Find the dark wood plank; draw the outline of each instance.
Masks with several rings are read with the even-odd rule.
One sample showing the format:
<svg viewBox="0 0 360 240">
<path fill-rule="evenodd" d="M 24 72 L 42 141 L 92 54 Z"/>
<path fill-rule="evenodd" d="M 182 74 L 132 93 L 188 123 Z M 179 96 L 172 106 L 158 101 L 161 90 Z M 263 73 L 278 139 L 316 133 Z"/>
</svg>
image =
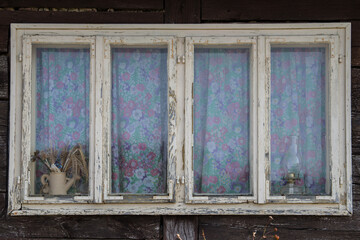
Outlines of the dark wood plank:
<svg viewBox="0 0 360 240">
<path fill-rule="evenodd" d="M 6 201 L 6 193 L 0 193 L 0 220 L 6 213 L 7 204 Z"/>
<path fill-rule="evenodd" d="M 358 154 L 360 154 L 360 68 L 352 68 L 351 75 L 352 73 L 352 87 L 351 92 L 352 100 L 351 98 L 352 104 L 352 151 L 353 155 Z"/>
<path fill-rule="evenodd" d="M 8 63 L 8 59 L 7 55 L 0 55 L 0 99 L 8 99 L 9 95 L 9 77 Z M 1 47 L 1 43 L 0 41 L 0 45 Z"/>
<path fill-rule="evenodd" d="M 52 12 L 54 11 L 47 12 L 43 11 L 39 12 L 25 11 L 0 11 L 0 35 L 8 36 L 10 23 L 119 23 L 117 24 L 126 23 L 163 23 L 163 12 L 158 11 L 152 12 L 135 11 L 105 12 Z M 0 52 L 7 52 L 9 44 L 9 37 L 2 37 L 0 40 Z"/>
<path fill-rule="evenodd" d="M 6 219 L 0 219 L 0 239 L 4 239 L 9 238 L 13 239 L 22 237 L 27 238 L 59 238 L 86 239 L 91 238 L 114 239 L 160 239 L 160 217 L 144 216 L 66 216 L 62 217 L 42 216 L 35 217 L 9 217 Z"/>
<path fill-rule="evenodd" d="M 69 0 L 30 0 L 2 0 L 0 3 L 0 7 L 11 8 L 99 8 L 104 9 L 108 8 L 123 9 L 163 9 L 163 0 L 100 0 L 102 1 L 94 0 L 79 0 L 75 1 Z"/>
<path fill-rule="evenodd" d="M 9 102 L 5 100 L 1 101 L 0 99 L 0 113 L 1 111 L 0 118 L 0 128 L 3 127 L 5 128 L 5 132 L 4 129 L 2 132 L 0 129 L 0 135 L 5 135 L 7 136 L 8 117 L 9 109 Z"/>
<path fill-rule="evenodd" d="M 7 167 L 1 167 L 0 170 L 0 193 L 3 192 L 3 193 L 7 191 L 7 169 L 8 171 Z"/>
<path fill-rule="evenodd" d="M 360 202 L 360 156 L 357 155 L 352 157 L 352 175 L 353 189 L 352 187 L 353 195 L 353 201 L 356 202 Z M 355 212 L 358 214 L 360 214 L 360 212 Z M 354 209 L 355 211 L 355 208 Z"/>
<path fill-rule="evenodd" d="M 0 114 L 0 192 L 6 192 L 7 186 L 7 156 L 7 152 L 8 132 L 8 101 L 0 101 L 0 112 L 2 112 L 2 114 Z"/>
<path fill-rule="evenodd" d="M 163 236 L 164 234 L 163 239 L 166 240 L 178 240 L 177 234 L 179 234 L 180 238 L 183 240 L 192 240 L 197 239 L 198 224 L 198 220 L 196 216 L 164 216 L 163 219 L 163 232 L 164 230 Z"/>
<path fill-rule="evenodd" d="M 360 21 L 352 21 L 351 24 L 351 46 L 354 47 L 360 47 Z"/>
<path fill-rule="evenodd" d="M 201 16 L 200 7 L 200 0 L 165 0 L 165 23 L 200 23 L 200 14 Z"/>
<path fill-rule="evenodd" d="M 351 52 L 351 65 L 354 67 L 360 67 L 360 47 L 352 47 Z"/>
<path fill-rule="evenodd" d="M 5 168 L 7 167 L 8 159 L 8 154 L 7 156 L 8 150 L 7 142 L 8 138 L 6 137 L 0 137 L 0 168 Z"/>
<path fill-rule="evenodd" d="M 11 23 L 120 23 L 163 23 L 163 13 L 155 11 L 156 12 L 131 11 L 107 12 L 60 12 L 48 11 L 50 12 L 42 11 L 38 12 L 28 11 L 2 11 L 0 15 L 0 26 L 7 26 Z"/>
<path fill-rule="evenodd" d="M 2 168 L 6 168 L 7 164 L 7 153 L 8 133 L 8 108 L 8 101 L 0 101 L 0 112 L 3 114 L 0 114 L 0 169 Z"/>
<path fill-rule="evenodd" d="M 333 0 L 309 0 L 297 1 L 279 0 L 275 1 L 261 0 L 241 0 L 243 1 L 225 0 L 220 1 L 214 0 L 202 1 L 202 20 L 205 21 L 284 21 L 318 21 L 341 20 L 347 21 L 351 19 L 353 20 L 360 19 L 359 11 L 360 7 L 360 1 L 346 0 L 341 1 Z"/>
<path fill-rule="evenodd" d="M 9 27 L 5 25 L 1 25 L 1 22 L 0 24 L 0 53 L 6 53 L 8 50 L 9 30 Z M 3 76 L 0 76 L 0 82 L 2 77 Z M 0 14 L 1 16 L 1 11 Z M 1 68 L 0 70 L 1 72 Z"/>
<path fill-rule="evenodd" d="M 252 239 L 253 232 L 257 232 L 257 239 L 261 239 L 262 233 L 266 227 L 268 235 L 275 232 L 275 226 L 278 230 L 276 234 L 280 236 L 280 239 L 294 239 L 292 236 L 299 236 L 295 239 L 336 239 L 337 238 L 331 238 L 334 233 L 338 238 L 341 231 L 343 233 L 343 237 L 348 237 L 347 232 L 351 236 L 358 236 L 360 233 L 359 215 L 351 217 L 335 217 L 297 216 L 273 216 L 274 220 L 269 224 L 268 216 L 199 216 L 199 240 L 203 240 L 202 233 L 203 229 L 207 240 L 216 239 Z M 266 238 L 270 240 L 274 238 Z M 316 238 L 321 236 L 323 238 Z"/>
</svg>

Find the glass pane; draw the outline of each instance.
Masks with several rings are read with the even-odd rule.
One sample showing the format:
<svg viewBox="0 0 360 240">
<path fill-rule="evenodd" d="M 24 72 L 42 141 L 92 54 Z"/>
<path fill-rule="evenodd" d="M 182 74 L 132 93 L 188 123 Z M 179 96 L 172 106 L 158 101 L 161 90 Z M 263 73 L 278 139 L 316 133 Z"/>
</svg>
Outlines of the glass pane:
<svg viewBox="0 0 360 240">
<path fill-rule="evenodd" d="M 167 159 L 167 76 L 167 48 L 112 48 L 112 133 L 111 137 L 112 171 L 112 193 L 166 193 Z"/>
<path fill-rule="evenodd" d="M 70 194 L 86 194 L 88 191 L 88 173 L 89 149 L 89 83 L 90 56 L 89 49 L 69 48 L 36 48 L 36 94 L 34 95 L 36 119 L 35 121 L 36 141 L 32 146 L 36 151 L 33 156 L 33 160 L 36 161 L 35 185 L 32 190 L 33 193 L 38 194 L 63 195 Z M 65 177 L 70 179 L 67 183 Z"/>
<path fill-rule="evenodd" d="M 271 194 L 276 195 L 322 195 L 329 194 L 329 179 L 328 168 L 326 160 L 326 83 L 326 48 L 321 47 L 317 48 L 272 48 L 271 53 Z"/>
<path fill-rule="evenodd" d="M 250 52 L 248 48 L 195 48 L 194 65 L 194 114 L 193 118 L 194 124 L 194 147 L 193 151 L 194 171 L 194 193 L 199 194 L 203 193 L 210 194 L 250 194 L 249 167 L 249 86 Z"/>
</svg>

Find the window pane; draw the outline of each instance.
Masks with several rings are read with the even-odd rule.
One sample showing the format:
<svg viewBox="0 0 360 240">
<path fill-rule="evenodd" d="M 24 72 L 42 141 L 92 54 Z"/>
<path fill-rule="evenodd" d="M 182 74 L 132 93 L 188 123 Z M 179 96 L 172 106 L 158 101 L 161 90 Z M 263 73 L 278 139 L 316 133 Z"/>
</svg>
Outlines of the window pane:
<svg viewBox="0 0 360 240">
<path fill-rule="evenodd" d="M 193 151 L 194 167 L 194 193 L 221 194 L 250 194 L 249 171 L 249 69 L 250 52 L 248 48 L 195 48 L 194 91 L 194 147 Z"/>
<path fill-rule="evenodd" d="M 300 194 L 305 195 L 318 195 L 329 194 L 329 188 L 328 169 L 326 161 L 326 114 L 326 48 L 272 48 L 271 53 L 271 194 L 276 195 Z"/>
<path fill-rule="evenodd" d="M 36 168 L 35 193 L 47 193 L 57 195 L 87 193 L 88 189 L 87 178 L 87 165 L 89 153 L 89 80 L 90 58 L 89 49 L 69 48 L 36 48 L 36 95 L 34 95 L 36 112 L 36 142 L 34 147 L 38 152 L 37 157 Z M 53 173 L 48 177 L 44 178 L 44 174 L 49 174 L 49 169 L 45 164 L 49 164 L 53 171 L 61 171 L 66 172 L 66 177 L 73 178 L 76 172 L 83 177 L 67 191 L 62 193 L 56 192 L 51 188 L 56 184 L 51 179 L 57 177 L 52 177 Z M 84 155 L 84 159 L 81 155 L 79 158 L 80 150 Z M 65 174 L 57 174 L 58 178 L 63 179 L 59 176 Z M 73 158 L 78 157 L 79 163 Z M 71 164 L 77 162 L 76 166 Z M 43 176 L 43 183 L 40 181 Z M 85 158 L 86 163 L 82 162 Z M 50 165 L 54 163 L 54 167 Z M 47 182 L 44 186 L 44 181 Z"/>
<path fill-rule="evenodd" d="M 112 159 L 112 193 L 165 193 L 166 189 L 167 161 L 167 62 L 167 48 L 112 48 L 112 143 L 111 147 Z"/>
</svg>

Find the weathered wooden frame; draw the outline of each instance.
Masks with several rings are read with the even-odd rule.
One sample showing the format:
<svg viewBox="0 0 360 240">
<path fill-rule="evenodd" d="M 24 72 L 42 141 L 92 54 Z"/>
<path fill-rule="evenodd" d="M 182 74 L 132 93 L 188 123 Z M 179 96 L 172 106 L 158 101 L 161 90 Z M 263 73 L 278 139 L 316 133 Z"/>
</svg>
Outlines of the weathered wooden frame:
<svg viewBox="0 0 360 240">
<path fill-rule="evenodd" d="M 186 59 L 187 59 L 185 66 L 185 149 L 188 149 L 185 152 L 185 189 L 186 203 L 217 203 L 219 204 L 232 203 L 257 202 L 257 162 L 256 158 L 257 146 L 257 138 L 255 137 L 257 133 L 257 125 L 255 119 L 257 119 L 256 103 L 257 93 L 257 37 L 186 37 L 185 40 Z M 193 153 L 194 139 L 193 132 L 194 128 L 193 119 L 193 102 L 194 65 L 194 50 L 195 46 L 216 47 L 247 47 L 250 51 L 249 67 L 250 77 L 249 86 L 250 84 L 250 99 L 249 103 L 250 109 L 250 130 L 249 158 L 250 172 L 250 182 L 251 194 L 250 196 L 234 195 L 210 195 L 202 194 L 202 196 L 194 196 L 193 186 L 194 184 Z"/>
<path fill-rule="evenodd" d="M 231 214 L 326 215 L 352 215 L 351 148 L 351 106 L 350 95 L 351 91 L 350 62 L 351 47 L 350 42 L 350 23 L 318 23 L 316 24 L 237 24 L 143 25 L 116 25 L 48 24 L 11 24 L 11 73 L 10 112 L 8 213 L 12 215 L 55 215 L 144 214 L 148 215 L 171 214 Z M 332 120 L 338 127 L 338 134 L 331 138 L 338 144 L 337 154 L 333 159 L 339 170 L 334 173 L 338 183 L 338 199 L 320 199 L 316 202 L 278 200 L 269 198 L 266 193 L 266 164 L 267 154 L 262 137 L 266 136 L 266 112 L 267 108 L 265 94 L 267 90 L 264 86 L 267 79 L 266 39 L 270 37 L 281 38 L 286 36 L 295 38 L 302 37 L 330 36 L 338 38 L 338 56 L 333 57 L 338 61 L 337 76 L 337 94 L 330 96 L 331 102 L 336 102 L 338 106 L 338 116 Z M 257 147 L 254 158 L 256 167 L 256 199 L 248 202 L 222 202 L 222 198 L 189 202 L 189 193 L 185 186 L 189 186 L 190 182 L 185 176 L 189 161 L 189 136 L 185 134 L 186 129 L 185 122 L 186 88 L 185 80 L 189 81 L 185 75 L 188 62 L 185 41 L 185 37 L 218 38 L 244 38 L 257 39 L 257 82 L 255 97 L 257 120 L 254 136 Z M 174 59 L 180 59 L 175 66 L 176 77 L 173 82 L 173 99 L 176 103 L 175 131 L 176 135 L 174 157 L 176 161 L 174 173 L 171 177 L 174 182 L 174 199 L 153 199 L 155 203 L 140 201 L 128 202 L 118 199 L 111 201 L 105 200 L 106 157 L 107 139 L 104 115 L 105 97 L 109 97 L 104 90 L 110 86 L 106 85 L 105 55 L 105 38 L 127 38 L 144 36 L 158 38 L 174 38 Z M 23 158 L 22 145 L 26 150 L 29 146 L 27 134 L 23 132 L 23 126 L 30 126 L 29 116 L 22 117 L 22 111 L 29 112 L 28 95 L 21 96 L 26 86 L 21 59 L 25 54 L 22 40 L 24 35 L 29 36 L 61 38 L 66 36 L 77 39 L 86 38 L 95 39 L 95 86 L 93 90 L 94 102 L 93 163 L 94 163 L 92 184 L 93 188 L 92 198 L 81 203 L 74 199 L 65 203 L 59 199 L 53 199 L 47 202 L 42 199 L 24 199 L 25 180 L 27 179 Z"/>
<path fill-rule="evenodd" d="M 23 103 L 22 116 L 23 120 L 22 129 L 22 164 L 22 180 L 25 183 L 21 185 L 22 189 L 22 202 L 27 203 L 75 203 L 83 203 L 92 201 L 93 197 L 93 186 L 89 183 L 89 193 L 88 195 L 80 196 L 73 196 L 73 198 L 46 197 L 42 196 L 30 196 L 30 189 L 32 181 L 31 175 L 30 157 L 34 150 L 32 145 L 35 135 L 35 114 L 31 114 L 35 112 L 35 94 L 34 90 L 35 84 L 35 61 L 32 52 L 36 45 L 41 46 L 46 44 L 67 46 L 76 45 L 82 45 L 89 48 L 90 52 L 90 108 L 92 114 L 95 107 L 93 93 L 94 95 L 95 81 L 95 41 L 94 37 L 83 37 L 63 36 L 59 37 L 49 36 L 23 35 L 23 40 L 23 95 Z M 89 156 L 89 182 L 91 183 L 94 177 L 92 172 L 93 168 L 94 144 L 93 146 L 94 132 L 94 115 L 90 114 L 90 119 Z"/>
<path fill-rule="evenodd" d="M 101 168 L 103 165 L 105 170 L 104 185 L 104 202 L 151 202 L 170 202 L 174 200 L 174 191 L 176 178 L 175 174 L 176 156 L 176 96 L 174 91 L 176 88 L 176 39 L 173 37 L 163 36 L 159 37 L 141 36 L 134 36 L 128 37 L 106 37 L 100 42 L 104 42 L 104 69 L 103 74 L 104 78 L 103 85 L 103 128 L 104 143 L 103 164 L 97 167 Z M 124 193 L 116 194 L 111 194 L 111 117 L 110 119 L 111 111 L 111 47 L 158 47 L 165 46 L 167 50 L 168 98 L 168 141 L 167 146 L 168 150 L 167 163 L 167 193 L 162 195 L 150 194 L 128 194 Z"/>
<path fill-rule="evenodd" d="M 327 203 L 338 203 L 340 198 L 339 191 L 339 185 L 340 179 L 339 166 L 343 160 L 338 156 L 339 152 L 339 138 L 340 134 L 338 125 L 339 109 L 340 103 L 338 97 L 339 81 L 337 81 L 339 56 L 338 50 L 339 40 L 337 35 L 319 35 L 315 36 L 269 36 L 265 37 L 265 64 L 265 82 L 259 86 L 265 87 L 265 110 L 265 135 L 260 137 L 265 139 L 264 144 L 259 147 L 264 147 L 265 154 L 258 160 L 265 163 L 264 173 L 266 177 L 265 187 L 266 201 L 276 203 Z M 271 92 L 270 88 L 271 84 L 271 46 L 281 47 L 312 47 L 321 46 L 326 48 L 327 73 L 326 80 L 326 114 L 327 118 L 326 131 L 327 135 L 326 144 L 327 174 L 330 174 L 327 178 L 331 180 L 331 194 L 328 196 L 302 196 L 301 198 L 289 196 L 274 196 L 270 195 L 271 149 L 270 124 L 270 118 L 271 106 L 270 102 L 271 96 Z"/>
</svg>

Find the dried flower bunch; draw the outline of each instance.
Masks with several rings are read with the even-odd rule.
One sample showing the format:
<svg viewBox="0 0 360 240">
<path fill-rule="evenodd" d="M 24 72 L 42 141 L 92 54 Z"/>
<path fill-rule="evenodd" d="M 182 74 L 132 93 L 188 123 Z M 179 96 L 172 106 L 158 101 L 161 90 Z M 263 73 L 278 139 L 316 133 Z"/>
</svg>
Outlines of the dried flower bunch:
<svg viewBox="0 0 360 240">
<path fill-rule="evenodd" d="M 50 148 L 46 150 L 40 151 L 35 151 L 32 157 L 32 161 L 40 161 L 48 168 L 50 172 L 65 172 L 72 175 L 72 176 L 76 176 L 85 177 L 86 181 L 88 180 L 88 170 L 85 156 L 81 146 L 82 145 L 78 144 L 69 150 L 69 145 L 65 146 L 59 151 L 55 149 L 55 147 Z"/>
</svg>

